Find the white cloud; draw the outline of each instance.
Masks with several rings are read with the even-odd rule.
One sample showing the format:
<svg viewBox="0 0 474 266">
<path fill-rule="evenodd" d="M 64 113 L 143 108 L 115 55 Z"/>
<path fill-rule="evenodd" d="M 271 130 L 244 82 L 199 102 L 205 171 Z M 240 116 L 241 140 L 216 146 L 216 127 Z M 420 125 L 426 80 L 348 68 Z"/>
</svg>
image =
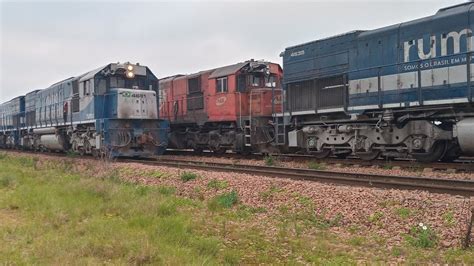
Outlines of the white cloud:
<svg viewBox="0 0 474 266">
<path fill-rule="evenodd" d="M 312 2 L 282 1 L 166 2 L 119 2 L 115 1 L 93 2 L 4 2 L 0 2 L 0 103 L 37 88 L 44 88 L 62 79 L 81 74 L 109 62 L 124 61 L 139 62 L 150 67 L 159 78 L 179 73 L 190 73 L 221 66 L 252 58 L 268 60 L 281 63 L 280 53 L 285 47 L 357 29 L 372 29 L 421 17 L 434 14 L 439 8 L 454 4 L 452 0 L 418 2 L 408 1 L 344 1 Z"/>
</svg>

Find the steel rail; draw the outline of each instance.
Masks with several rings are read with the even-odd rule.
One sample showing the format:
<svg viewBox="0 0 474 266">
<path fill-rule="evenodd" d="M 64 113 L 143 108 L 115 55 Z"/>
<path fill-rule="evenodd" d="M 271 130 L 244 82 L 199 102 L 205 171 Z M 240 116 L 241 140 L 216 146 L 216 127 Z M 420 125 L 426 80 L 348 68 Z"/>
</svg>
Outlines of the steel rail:
<svg viewBox="0 0 474 266">
<path fill-rule="evenodd" d="M 119 161 L 128 162 L 132 162 L 151 165 L 157 165 L 189 169 L 194 169 L 214 171 L 233 172 L 274 177 L 287 178 L 301 180 L 317 181 L 321 182 L 339 184 L 357 185 L 371 187 L 402 189 L 413 190 L 425 190 L 431 192 L 467 196 L 474 196 L 474 180 L 465 180 L 438 178 L 403 176 L 353 173 L 319 170 L 295 168 L 288 168 L 268 166 L 260 166 L 240 164 L 202 162 L 185 160 L 171 159 L 161 157 L 153 160 L 118 159 Z"/>
<path fill-rule="evenodd" d="M 305 160 L 328 164 L 353 165 L 357 165 L 363 167 L 370 167 L 374 166 L 385 167 L 398 167 L 408 169 L 419 169 L 430 168 L 434 170 L 443 170 L 452 169 L 463 172 L 474 172 L 474 161 L 472 158 L 464 159 L 460 159 L 454 162 L 445 162 L 423 163 L 408 159 L 406 160 L 401 159 L 393 160 L 385 160 L 381 159 L 370 161 L 366 161 L 355 158 L 344 158 L 346 159 L 332 158 L 318 159 L 313 156 L 308 155 L 288 154 L 275 154 L 274 157 L 282 161 L 294 161 Z M 233 153 L 227 153 L 222 155 L 218 155 L 210 152 L 209 153 L 195 154 L 194 156 L 210 157 L 236 159 L 263 159 L 264 155 L 253 154 L 246 156 Z M 168 155 L 185 156 L 192 154 L 192 151 L 184 151 L 167 151 L 164 156 Z"/>
</svg>

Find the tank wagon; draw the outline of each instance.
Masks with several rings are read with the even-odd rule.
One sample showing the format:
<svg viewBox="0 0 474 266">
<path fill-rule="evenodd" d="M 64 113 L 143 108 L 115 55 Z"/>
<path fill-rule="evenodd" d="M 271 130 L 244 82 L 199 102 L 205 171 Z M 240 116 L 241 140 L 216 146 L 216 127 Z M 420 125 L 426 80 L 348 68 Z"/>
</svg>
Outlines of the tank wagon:
<svg viewBox="0 0 474 266">
<path fill-rule="evenodd" d="M 178 75 L 166 78 L 160 80 L 161 117 L 170 120 L 171 130 L 168 147 L 180 149 L 193 149 L 197 152 L 204 150 L 210 150 L 216 153 L 225 153 L 228 149 L 239 153 L 260 152 L 276 152 L 272 120 L 272 112 L 281 112 L 281 90 L 280 81 L 282 74 L 282 68 L 277 64 L 268 62 L 252 60 L 240 63 L 204 71 L 189 75 Z M 272 98 L 278 99 L 272 104 Z"/>
<path fill-rule="evenodd" d="M 355 31 L 286 48 L 282 54 L 284 67 L 285 111 L 276 115 L 276 130 L 288 132 L 276 140 L 279 144 L 323 158 L 332 155 L 343 158 L 351 153 L 365 160 L 370 160 L 380 157 L 413 157 L 420 161 L 430 162 L 441 160 L 450 161 L 463 154 L 474 155 L 474 129 L 473 88 L 474 66 L 473 62 L 474 40 L 472 33 L 474 29 L 474 4 L 466 3 L 439 10 L 435 15 L 374 30 L 364 31 Z"/>
<path fill-rule="evenodd" d="M 113 157 L 122 156 L 146 157 L 163 153 L 167 145 L 167 136 L 169 129 L 169 124 L 165 121 L 159 119 L 158 94 L 158 80 L 148 67 L 137 64 L 125 63 L 112 63 L 79 76 L 66 79 L 41 90 L 36 90 L 0 105 L 0 146 L 14 148 L 55 151 L 73 151 L 81 154 L 104 155 Z"/>
</svg>

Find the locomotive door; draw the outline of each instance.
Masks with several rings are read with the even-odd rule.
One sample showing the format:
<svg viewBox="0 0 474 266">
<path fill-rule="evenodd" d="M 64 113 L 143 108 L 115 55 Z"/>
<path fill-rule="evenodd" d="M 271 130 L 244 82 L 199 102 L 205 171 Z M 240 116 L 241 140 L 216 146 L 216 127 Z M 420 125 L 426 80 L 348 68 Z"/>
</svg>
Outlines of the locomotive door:
<svg viewBox="0 0 474 266">
<path fill-rule="evenodd" d="M 257 115 L 261 115 L 262 111 L 262 92 L 260 91 L 251 91 L 250 96 L 250 101 L 249 99 L 250 105 L 250 115 L 252 116 Z"/>
</svg>

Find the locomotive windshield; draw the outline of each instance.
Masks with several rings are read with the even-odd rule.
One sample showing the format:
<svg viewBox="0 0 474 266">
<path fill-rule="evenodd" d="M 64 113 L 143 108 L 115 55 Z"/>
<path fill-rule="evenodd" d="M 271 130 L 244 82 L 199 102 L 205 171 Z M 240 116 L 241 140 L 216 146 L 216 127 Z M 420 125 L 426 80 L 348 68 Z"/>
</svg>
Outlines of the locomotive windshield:
<svg viewBox="0 0 474 266">
<path fill-rule="evenodd" d="M 151 90 L 155 88 L 153 85 L 157 86 L 155 85 L 157 84 L 148 84 L 147 80 L 145 76 L 136 76 L 133 78 L 126 78 L 120 75 L 116 75 L 118 76 L 113 76 L 109 77 L 109 88 L 119 88 L 138 89 L 145 90 L 150 89 L 149 85 L 152 85 L 152 86 Z"/>
</svg>

